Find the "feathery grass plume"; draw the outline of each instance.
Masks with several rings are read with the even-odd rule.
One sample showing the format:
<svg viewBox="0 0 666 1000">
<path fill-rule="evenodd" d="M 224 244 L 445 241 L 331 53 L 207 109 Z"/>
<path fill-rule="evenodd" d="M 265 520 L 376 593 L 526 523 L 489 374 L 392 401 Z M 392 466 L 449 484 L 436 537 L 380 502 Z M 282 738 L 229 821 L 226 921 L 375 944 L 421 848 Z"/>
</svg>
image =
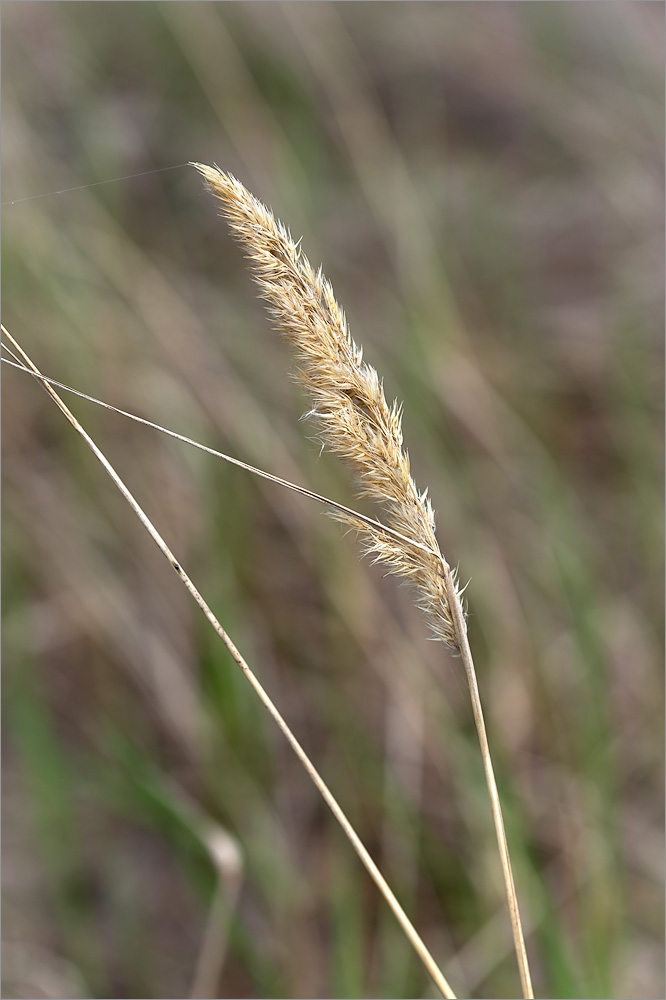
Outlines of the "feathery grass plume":
<svg viewBox="0 0 666 1000">
<path fill-rule="evenodd" d="M 346 461 L 355 472 L 362 494 L 383 504 L 389 528 L 403 536 L 398 540 L 380 524 L 375 527 L 349 513 L 336 512 L 335 516 L 357 529 L 366 551 L 392 571 L 414 584 L 434 635 L 459 652 L 465 669 L 487 783 L 524 998 L 534 997 L 505 830 L 461 597 L 454 571 L 442 556 L 436 537 L 433 511 L 426 492 L 419 493 L 410 474 L 409 459 L 402 440 L 400 406 L 388 406 L 378 374 L 363 358 L 361 349 L 351 339 L 344 316 L 320 268 L 316 272 L 282 223 L 235 178 L 214 166 L 191 163 L 203 176 L 211 193 L 222 203 L 222 214 L 245 249 L 256 280 L 279 330 L 296 349 L 297 375 L 313 402 L 309 415 L 316 419 L 322 443 Z"/>
<path fill-rule="evenodd" d="M 363 360 L 362 349 L 352 341 L 344 315 L 321 268 L 316 272 L 282 223 L 233 176 L 201 164 L 193 164 L 203 175 L 211 192 L 222 202 L 222 213 L 245 249 L 261 293 L 278 328 L 296 350 L 297 376 L 313 402 L 307 416 L 315 418 L 321 442 L 352 467 L 362 495 L 380 502 L 386 511 L 388 525 L 421 547 L 407 546 L 347 514 L 337 512 L 334 516 L 357 530 L 365 552 L 416 587 L 418 599 L 435 636 L 457 650 L 458 646 L 451 605 L 454 599 L 463 611 L 454 573 L 445 563 L 436 539 L 434 513 L 426 491 L 419 493 L 410 472 L 409 456 L 403 445 L 400 405 L 387 403 L 380 378 L 374 368 Z M 448 568 L 454 583 L 453 594 L 447 591 L 444 574 Z"/>
</svg>

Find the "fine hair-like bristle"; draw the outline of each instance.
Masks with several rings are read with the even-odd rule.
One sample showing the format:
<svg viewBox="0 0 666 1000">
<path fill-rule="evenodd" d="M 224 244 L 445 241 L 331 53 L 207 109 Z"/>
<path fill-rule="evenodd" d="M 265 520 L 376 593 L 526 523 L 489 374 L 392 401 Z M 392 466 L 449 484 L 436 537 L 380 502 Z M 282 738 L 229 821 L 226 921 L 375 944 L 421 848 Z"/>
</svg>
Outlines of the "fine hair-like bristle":
<svg viewBox="0 0 666 1000">
<path fill-rule="evenodd" d="M 365 553 L 414 585 L 434 635 L 454 649 L 459 645 L 443 573 L 444 566 L 455 580 L 455 576 L 444 561 L 436 538 L 434 513 L 426 492 L 419 492 L 410 473 L 409 456 L 403 444 L 400 404 L 388 404 L 377 371 L 363 359 L 362 349 L 352 340 L 344 315 L 321 268 L 315 271 L 285 226 L 233 176 L 215 167 L 195 163 L 213 195 L 221 201 L 223 215 L 245 250 L 257 284 L 280 333 L 292 344 L 296 357 L 296 375 L 313 402 L 307 417 L 314 418 L 322 444 L 337 454 L 352 468 L 361 494 L 383 504 L 387 524 L 422 547 L 410 546 L 347 514 L 334 515 L 357 530 Z M 456 585 L 453 599 L 461 603 L 460 593 Z"/>
</svg>

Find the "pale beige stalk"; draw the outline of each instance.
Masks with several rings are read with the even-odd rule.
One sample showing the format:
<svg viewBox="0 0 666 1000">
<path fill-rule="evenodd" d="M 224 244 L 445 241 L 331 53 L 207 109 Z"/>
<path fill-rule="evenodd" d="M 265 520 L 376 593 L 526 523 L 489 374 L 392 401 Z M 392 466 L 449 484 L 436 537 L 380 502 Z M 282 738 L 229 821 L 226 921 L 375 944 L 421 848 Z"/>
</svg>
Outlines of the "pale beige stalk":
<svg viewBox="0 0 666 1000">
<path fill-rule="evenodd" d="M 387 403 L 377 371 L 363 360 L 362 350 L 352 341 L 344 315 L 321 269 L 316 272 L 282 223 L 234 177 L 211 166 L 194 163 L 213 195 L 221 202 L 223 215 L 244 248 L 258 286 L 277 327 L 295 349 L 297 376 L 313 402 L 308 416 L 314 417 L 322 443 L 352 467 L 362 494 L 383 504 L 387 526 L 410 540 L 409 545 L 349 513 L 338 512 L 335 516 L 356 528 L 367 553 L 415 586 L 420 604 L 436 637 L 461 654 L 466 673 L 490 797 L 524 998 L 533 997 L 532 986 L 500 804 L 493 771 L 475 671 L 468 640 L 465 615 L 455 573 L 441 553 L 436 537 L 433 511 L 426 492 L 419 492 L 412 478 L 408 455 L 403 446 L 400 405 Z"/>
<path fill-rule="evenodd" d="M 164 540 L 118 474 L 66 405 L 4 326 L 0 328 L 26 367 L 30 370 L 96 457 L 182 581 L 231 654 L 264 705 L 279 727 L 343 830 L 359 857 L 382 894 L 437 987 L 445 998 L 455 1000 L 455 994 L 432 956 L 332 793 L 264 688 Z"/>
</svg>

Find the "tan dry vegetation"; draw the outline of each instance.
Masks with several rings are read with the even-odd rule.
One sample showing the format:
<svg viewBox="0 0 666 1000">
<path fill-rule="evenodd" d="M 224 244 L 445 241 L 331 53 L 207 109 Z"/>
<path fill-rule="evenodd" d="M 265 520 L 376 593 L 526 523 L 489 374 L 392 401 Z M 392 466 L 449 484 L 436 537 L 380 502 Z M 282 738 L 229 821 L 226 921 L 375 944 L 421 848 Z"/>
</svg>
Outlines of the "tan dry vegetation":
<svg viewBox="0 0 666 1000">
<path fill-rule="evenodd" d="M 403 399 L 413 478 L 430 488 L 442 551 L 470 582 L 468 620 L 536 981 L 548 996 L 663 998 L 663 5 L 651 3 L 519 4 L 476 4 L 160 3 L 124 4 L 28 4 L 3 2 L 3 199 L 29 197 L 186 161 L 221 162 L 281 212 L 326 271 L 386 384 L 386 397 Z M 218 877 L 179 821 L 170 788 L 181 788 L 241 845 L 245 865 L 219 986 L 230 996 L 422 996 L 429 988 L 424 972 L 307 780 L 193 610 L 179 580 L 55 419 L 49 400 L 9 369 L 3 377 L 3 890 L 4 996 L 32 996 L 37 972 L 47 995 L 183 996 L 190 988 Z M 435 954 L 452 956 L 445 970 L 466 995 L 514 995 L 516 972 L 477 746 L 460 662 L 432 641 L 407 594 L 310 502 L 79 402 L 71 406 L 115 462 L 280 703 Z M 183 169 L 3 207 L 3 318 L 48 374 L 354 506 L 347 470 L 308 441 L 297 421 L 305 402 L 286 380 L 286 347 L 269 334 L 241 256 L 191 170 Z"/>
</svg>

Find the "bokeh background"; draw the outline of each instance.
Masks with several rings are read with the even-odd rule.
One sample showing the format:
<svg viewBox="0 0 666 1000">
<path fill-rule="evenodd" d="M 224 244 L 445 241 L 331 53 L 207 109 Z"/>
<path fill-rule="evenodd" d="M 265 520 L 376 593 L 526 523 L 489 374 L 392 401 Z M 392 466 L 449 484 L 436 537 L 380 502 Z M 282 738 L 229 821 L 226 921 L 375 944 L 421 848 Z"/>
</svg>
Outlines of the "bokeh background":
<svg viewBox="0 0 666 1000">
<path fill-rule="evenodd" d="M 328 276 L 389 396 L 404 399 L 404 428 L 417 482 L 433 495 L 442 547 L 468 585 L 470 626 L 538 997 L 663 998 L 663 157 L 664 9 L 662 3 L 184 3 L 5 2 L 2 6 L 3 202 L 3 262 L 4 322 L 45 373 L 348 504 L 356 502 L 344 467 L 319 449 L 301 415 L 308 406 L 288 374 L 289 351 L 271 330 L 241 256 L 194 171 L 186 167 L 60 194 L 53 192 L 199 159 L 230 169 L 277 212 Z M 427 997 L 434 989 L 331 816 L 239 671 L 105 475 L 37 385 L 8 367 L 3 370 L 4 465 L 3 992 L 4 997 Z M 516 997 L 518 982 L 488 802 L 461 665 L 432 641 L 406 590 L 358 557 L 357 543 L 310 502 L 75 398 L 72 407 L 147 510 L 311 753 L 460 996 Z"/>
</svg>

